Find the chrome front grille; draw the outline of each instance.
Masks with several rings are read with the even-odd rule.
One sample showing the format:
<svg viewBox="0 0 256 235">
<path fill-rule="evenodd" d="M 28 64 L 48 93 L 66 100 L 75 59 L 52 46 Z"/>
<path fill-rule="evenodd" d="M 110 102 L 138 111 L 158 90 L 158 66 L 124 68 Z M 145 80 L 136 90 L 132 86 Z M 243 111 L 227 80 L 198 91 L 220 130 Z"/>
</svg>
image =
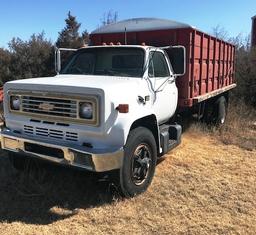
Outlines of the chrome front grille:
<svg viewBox="0 0 256 235">
<path fill-rule="evenodd" d="M 65 132 L 60 130 L 44 128 L 40 127 L 35 127 L 27 125 L 24 125 L 24 133 L 30 135 L 34 135 L 38 136 L 47 137 L 58 139 L 66 140 L 71 141 L 78 141 L 78 133 L 72 132 Z"/>
<path fill-rule="evenodd" d="M 87 95 L 73 94 L 54 92 L 41 91 L 9 90 L 8 95 L 9 112 L 21 115 L 25 115 L 32 118 L 38 118 L 46 120 L 45 121 L 66 123 L 67 124 L 72 123 L 87 124 L 85 125 L 97 126 L 99 125 L 100 117 L 99 113 L 100 107 L 100 97 L 96 95 Z M 80 117 L 79 112 L 82 105 L 87 102 L 91 104 L 93 113 L 91 118 Z M 21 105 L 17 109 L 12 106 L 12 100 L 13 96 Z"/>
<path fill-rule="evenodd" d="M 77 101 L 75 100 L 61 99 L 44 97 L 26 96 L 21 96 L 22 110 L 23 112 L 39 114 L 44 114 L 52 116 L 66 117 L 71 118 L 77 118 Z"/>
</svg>

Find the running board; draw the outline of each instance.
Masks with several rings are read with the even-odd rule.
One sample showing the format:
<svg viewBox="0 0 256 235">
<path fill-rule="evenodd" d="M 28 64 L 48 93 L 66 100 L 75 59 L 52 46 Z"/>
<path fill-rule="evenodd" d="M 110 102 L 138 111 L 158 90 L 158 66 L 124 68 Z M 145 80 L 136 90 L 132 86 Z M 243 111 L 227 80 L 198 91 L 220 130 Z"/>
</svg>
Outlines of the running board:
<svg viewBox="0 0 256 235">
<path fill-rule="evenodd" d="M 159 127 L 160 131 L 160 139 L 162 150 L 161 156 L 165 154 L 172 149 L 173 149 L 181 143 L 181 136 L 182 130 L 181 126 L 177 124 L 171 125 L 164 124 Z"/>
</svg>

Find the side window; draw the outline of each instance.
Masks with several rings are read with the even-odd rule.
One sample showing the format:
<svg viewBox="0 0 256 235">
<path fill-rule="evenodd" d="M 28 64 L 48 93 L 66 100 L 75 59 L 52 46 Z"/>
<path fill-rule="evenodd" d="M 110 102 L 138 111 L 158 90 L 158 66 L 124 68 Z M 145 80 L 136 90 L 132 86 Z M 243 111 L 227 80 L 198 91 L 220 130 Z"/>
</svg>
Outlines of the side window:
<svg viewBox="0 0 256 235">
<path fill-rule="evenodd" d="M 170 76 L 170 74 L 166 60 L 163 54 L 164 53 L 158 52 L 152 52 L 150 56 L 151 56 L 151 58 L 149 66 L 149 76 L 152 77 L 166 77 Z"/>
<path fill-rule="evenodd" d="M 150 59 L 149 64 L 148 73 L 149 77 L 154 77 L 154 70 L 153 61 L 154 60 Z"/>
</svg>

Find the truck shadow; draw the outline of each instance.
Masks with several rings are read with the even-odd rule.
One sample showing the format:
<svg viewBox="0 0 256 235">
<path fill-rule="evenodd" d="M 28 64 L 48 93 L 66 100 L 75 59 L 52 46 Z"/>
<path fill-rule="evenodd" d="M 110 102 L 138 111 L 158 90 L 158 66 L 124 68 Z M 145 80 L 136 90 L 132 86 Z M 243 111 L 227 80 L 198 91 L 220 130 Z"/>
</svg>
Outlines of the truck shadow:
<svg viewBox="0 0 256 235">
<path fill-rule="evenodd" d="M 10 165 L 6 152 L 0 151 L 0 222 L 22 222 L 28 224 L 35 224 L 46 225 L 72 216 L 78 213 L 82 209 L 86 210 L 106 204 L 110 204 L 121 198 L 117 190 L 116 186 L 111 183 L 104 175 L 97 175 L 84 171 L 47 164 L 40 164 L 25 170 L 25 172 L 18 172 Z M 183 132 L 186 132 L 194 121 L 191 117 L 183 120 L 182 124 L 183 128 Z M 164 162 L 165 158 L 161 158 L 158 163 Z"/>
<path fill-rule="evenodd" d="M 82 209 L 88 209 L 102 205 L 107 203 L 111 203 L 119 197 L 115 188 L 107 179 L 100 178 L 91 173 L 76 170 L 68 168 L 58 167 L 45 164 L 39 168 L 35 167 L 33 171 L 27 169 L 24 174 L 13 169 L 4 152 L 0 152 L 0 222 L 21 222 L 29 224 L 37 224 L 46 225 L 72 216 L 78 213 Z"/>
</svg>

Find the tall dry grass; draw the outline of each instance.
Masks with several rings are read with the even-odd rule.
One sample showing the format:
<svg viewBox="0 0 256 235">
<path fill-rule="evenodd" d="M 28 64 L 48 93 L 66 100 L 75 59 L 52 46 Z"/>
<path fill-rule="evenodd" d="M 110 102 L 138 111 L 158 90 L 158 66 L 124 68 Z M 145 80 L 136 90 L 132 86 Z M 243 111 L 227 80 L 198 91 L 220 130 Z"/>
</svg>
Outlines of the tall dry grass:
<svg viewBox="0 0 256 235">
<path fill-rule="evenodd" d="M 254 107 L 246 105 L 244 101 L 238 100 L 233 100 L 229 105 L 227 114 L 227 118 L 225 124 L 220 126 L 208 125 L 204 123 L 196 122 L 192 123 L 189 129 L 193 131 L 199 132 L 211 135 L 213 135 L 219 139 L 225 144 L 230 145 L 236 145 L 247 150 L 252 150 L 256 149 L 256 110 Z"/>
</svg>

